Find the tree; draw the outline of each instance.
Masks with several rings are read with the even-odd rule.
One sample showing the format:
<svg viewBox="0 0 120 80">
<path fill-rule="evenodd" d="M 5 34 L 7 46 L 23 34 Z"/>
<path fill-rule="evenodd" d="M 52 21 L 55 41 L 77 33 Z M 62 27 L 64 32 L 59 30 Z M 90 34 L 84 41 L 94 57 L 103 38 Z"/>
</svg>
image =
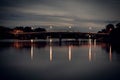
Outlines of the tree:
<svg viewBox="0 0 120 80">
<path fill-rule="evenodd" d="M 13 38 L 13 36 L 10 32 L 12 31 L 12 29 L 2 26 L 0 26 L 0 39 L 4 39 Z"/>
<path fill-rule="evenodd" d="M 0 33 L 7 33 L 11 31 L 12 29 L 2 26 L 0 26 Z"/>
<path fill-rule="evenodd" d="M 24 32 L 32 32 L 32 31 L 31 27 L 25 27 L 24 30 Z"/>
<path fill-rule="evenodd" d="M 108 24 L 106 27 L 106 32 L 108 33 L 112 31 L 113 29 L 114 31 L 114 25 L 112 24 Z"/>
<path fill-rule="evenodd" d="M 15 27 L 14 30 L 22 30 L 23 32 L 24 28 L 25 27 L 19 26 L 21 27 Z"/>
<path fill-rule="evenodd" d="M 110 36 L 112 44 L 113 43 L 120 44 L 120 36 L 119 38 L 120 30 L 120 23 L 118 23 L 117 25 L 116 23 L 116 28 L 110 32 Z"/>
<path fill-rule="evenodd" d="M 37 28 L 33 31 L 38 32 L 47 31 L 43 28 Z"/>
<path fill-rule="evenodd" d="M 118 23 L 117 25 L 116 23 L 116 28 L 120 28 L 120 23 Z"/>
</svg>

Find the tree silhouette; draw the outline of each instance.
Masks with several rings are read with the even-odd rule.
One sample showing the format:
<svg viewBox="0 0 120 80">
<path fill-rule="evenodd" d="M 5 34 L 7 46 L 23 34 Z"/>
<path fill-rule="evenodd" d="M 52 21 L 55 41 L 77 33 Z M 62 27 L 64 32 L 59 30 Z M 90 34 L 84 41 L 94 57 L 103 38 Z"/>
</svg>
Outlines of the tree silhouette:
<svg viewBox="0 0 120 80">
<path fill-rule="evenodd" d="M 106 27 L 106 31 L 107 33 L 111 32 L 114 28 L 114 25 L 112 24 L 108 24 Z"/>
<path fill-rule="evenodd" d="M 15 27 L 14 30 L 20 30 L 24 31 L 24 27 L 20 26 L 21 27 Z"/>
<path fill-rule="evenodd" d="M 117 25 L 116 23 L 116 28 L 120 28 L 120 23 L 118 23 Z"/>
<path fill-rule="evenodd" d="M 40 32 L 47 31 L 43 28 L 37 28 L 33 30 L 36 32 Z"/>
<path fill-rule="evenodd" d="M 116 23 L 116 28 L 110 32 L 110 39 L 112 43 L 116 44 L 120 44 L 120 35 L 119 37 L 120 31 L 120 23 L 118 23 L 117 25 Z"/>
<path fill-rule="evenodd" d="M 24 28 L 24 32 L 32 32 L 32 31 L 31 27 L 28 27 L 28 26 Z"/>
<path fill-rule="evenodd" d="M 9 33 L 13 30 L 12 29 L 2 26 L 0 26 L 0 39 L 1 39 L 13 38 L 13 35 Z"/>
<path fill-rule="evenodd" d="M 0 33 L 9 33 L 7 32 L 12 31 L 12 29 L 2 26 L 0 26 Z"/>
<path fill-rule="evenodd" d="M 113 24 L 109 24 L 107 25 L 106 26 L 106 27 L 100 31 L 97 32 L 99 33 L 109 33 L 116 28 L 114 26 Z"/>
</svg>

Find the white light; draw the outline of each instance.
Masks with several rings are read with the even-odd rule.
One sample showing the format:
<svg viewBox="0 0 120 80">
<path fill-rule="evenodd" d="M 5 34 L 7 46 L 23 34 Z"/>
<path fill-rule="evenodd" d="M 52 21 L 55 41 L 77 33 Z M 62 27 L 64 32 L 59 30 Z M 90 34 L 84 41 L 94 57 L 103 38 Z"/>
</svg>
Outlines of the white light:
<svg viewBox="0 0 120 80">
<path fill-rule="evenodd" d="M 52 29 L 52 26 L 50 26 L 50 29 Z"/>
<path fill-rule="evenodd" d="M 34 29 L 32 26 L 32 31 Z"/>
<path fill-rule="evenodd" d="M 71 26 L 68 27 L 71 28 Z"/>
<path fill-rule="evenodd" d="M 89 39 L 89 54 L 88 52 L 89 57 L 89 61 L 93 60 L 92 59 L 92 49 L 91 45 L 92 47 L 91 43 L 91 39 Z"/>
<path fill-rule="evenodd" d="M 90 31 L 92 28 L 93 27 L 89 27 Z"/>
<path fill-rule="evenodd" d="M 72 58 L 71 47 L 72 46 L 69 46 L 69 60 L 70 62 Z"/>
<path fill-rule="evenodd" d="M 52 61 L 52 55 L 53 57 L 52 48 L 52 39 L 50 39 L 50 61 Z"/>
<path fill-rule="evenodd" d="M 50 46 L 50 61 L 52 61 L 52 57 L 53 55 L 52 50 L 52 46 Z"/>
<path fill-rule="evenodd" d="M 34 53 L 33 46 L 32 42 L 33 44 L 33 40 L 31 40 L 31 45 L 32 43 L 31 48 L 31 60 L 33 60 L 33 55 Z"/>
<path fill-rule="evenodd" d="M 109 60 L 112 61 L 112 49 L 110 44 L 109 51 Z"/>
<path fill-rule="evenodd" d="M 31 39 L 31 43 L 35 42 L 33 41 L 35 40 Z"/>
</svg>

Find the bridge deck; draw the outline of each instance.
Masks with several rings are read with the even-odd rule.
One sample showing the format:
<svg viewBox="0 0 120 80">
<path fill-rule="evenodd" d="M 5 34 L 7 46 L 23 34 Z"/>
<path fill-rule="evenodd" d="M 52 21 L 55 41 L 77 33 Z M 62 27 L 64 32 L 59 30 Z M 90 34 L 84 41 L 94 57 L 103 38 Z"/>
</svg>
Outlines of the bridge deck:
<svg viewBox="0 0 120 80">
<path fill-rule="evenodd" d="M 106 33 L 100 33 L 86 32 L 22 32 L 16 33 L 12 32 L 10 33 L 18 37 L 23 37 L 36 38 L 34 37 L 41 38 L 45 38 L 49 37 L 54 38 L 73 38 L 77 39 L 82 38 L 89 38 L 87 37 L 91 36 L 95 38 L 96 36 L 100 36 L 98 37 L 103 36 L 107 36 L 110 34 Z"/>
</svg>

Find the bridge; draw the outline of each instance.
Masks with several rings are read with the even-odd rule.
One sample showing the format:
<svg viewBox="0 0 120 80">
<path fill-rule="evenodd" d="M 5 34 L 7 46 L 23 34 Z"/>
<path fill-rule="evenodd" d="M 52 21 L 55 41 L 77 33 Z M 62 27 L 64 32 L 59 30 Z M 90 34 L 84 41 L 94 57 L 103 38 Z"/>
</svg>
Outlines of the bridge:
<svg viewBox="0 0 120 80">
<path fill-rule="evenodd" d="M 77 39 L 75 40 L 80 39 L 86 39 L 91 38 L 96 39 L 102 37 L 108 36 L 110 34 L 106 33 L 100 33 L 86 32 L 57 32 L 54 31 L 50 32 L 18 32 L 20 33 L 11 32 L 11 34 L 12 34 L 16 37 L 14 38 L 21 39 L 49 39 L 50 38 L 62 40 L 63 39 Z"/>
</svg>

